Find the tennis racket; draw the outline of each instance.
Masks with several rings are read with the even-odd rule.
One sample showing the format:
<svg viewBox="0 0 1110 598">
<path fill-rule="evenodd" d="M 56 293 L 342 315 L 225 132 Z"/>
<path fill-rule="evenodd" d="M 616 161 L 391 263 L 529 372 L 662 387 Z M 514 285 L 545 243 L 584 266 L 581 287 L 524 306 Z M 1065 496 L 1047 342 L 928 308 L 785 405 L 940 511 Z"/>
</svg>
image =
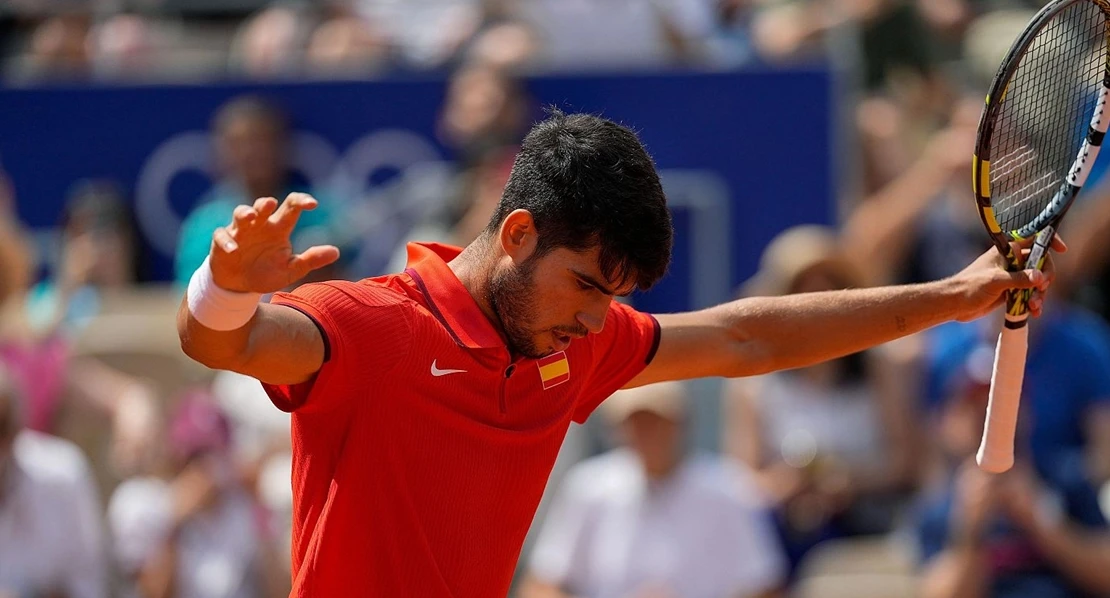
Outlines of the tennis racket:
<svg viewBox="0 0 1110 598">
<path fill-rule="evenodd" d="M 995 246 L 1005 256 L 1012 270 L 1041 267 L 1059 224 L 1083 186 L 1097 157 L 1107 126 L 1106 104 L 1110 90 L 1110 66 L 1107 61 L 1110 11 L 1110 0 L 1053 0 L 1040 10 L 1011 47 L 993 80 L 980 121 L 973 164 L 973 186 L 981 218 Z M 1008 296 L 1005 323 L 998 338 L 985 427 L 976 461 L 984 471 L 999 473 L 1011 468 L 1027 349 L 1027 303 L 1031 291 L 1011 291 Z M 1034 240 L 1027 258 L 1012 249 L 1011 241 Z"/>
</svg>

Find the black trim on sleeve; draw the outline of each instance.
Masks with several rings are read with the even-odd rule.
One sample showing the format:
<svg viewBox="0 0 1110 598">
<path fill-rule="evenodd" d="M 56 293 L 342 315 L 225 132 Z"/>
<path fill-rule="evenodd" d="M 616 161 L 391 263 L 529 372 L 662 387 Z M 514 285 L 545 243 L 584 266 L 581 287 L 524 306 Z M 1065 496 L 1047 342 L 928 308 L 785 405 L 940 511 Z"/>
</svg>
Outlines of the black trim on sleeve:
<svg viewBox="0 0 1110 598">
<path fill-rule="evenodd" d="M 298 306 L 287 303 L 282 303 L 282 305 L 294 309 L 309 318 L 319 331 L 324 345 L 324 353 L 323 362 L 326 363 L 330 361 L 331 353 L 330 340 L 323 326 L 314 317 Z"/>
<path fill-rule="evenodd" d="M 661 326 L 655 317 L 649 314 L 653 324 L 654 329 L 653 336 L 653 342 L 651 348 L 648 353 L 645 360 L 645 365 L 650 365 L 658 349 L 661 338 Z"/>
</svg>

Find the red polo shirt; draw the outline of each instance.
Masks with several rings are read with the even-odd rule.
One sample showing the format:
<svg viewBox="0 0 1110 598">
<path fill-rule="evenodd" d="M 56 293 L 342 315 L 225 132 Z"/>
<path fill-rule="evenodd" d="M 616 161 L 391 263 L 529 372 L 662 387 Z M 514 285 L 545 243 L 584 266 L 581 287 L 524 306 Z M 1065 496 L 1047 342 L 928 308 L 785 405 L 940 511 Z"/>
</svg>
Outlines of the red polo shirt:
<svg viewBox="0 0 1110 598">
<path fill-rule="evenodd" d="M 520 551 L 570 421 L 583 422 L 599 403 L 638 374 L 653 357 L 660 335 L 655 319 L 616 302 L 611 306 L 602 332 L 573 342 L 567 350 L 540 360 L 512 359 L 502 339 L 446 263 L 461 251 L 444 245 L 409 245 L 409 267 L 405 273 L 360 281 L 310 284 L 272 300 L 307 313 L 319 326 L 327 344 L 325 363 L 313 380 L 297 386 L 265 386 L 275 405 L 292 413 L 293 469 L 293 597 L 493 597 L 506 596 Z"/>
</svg>

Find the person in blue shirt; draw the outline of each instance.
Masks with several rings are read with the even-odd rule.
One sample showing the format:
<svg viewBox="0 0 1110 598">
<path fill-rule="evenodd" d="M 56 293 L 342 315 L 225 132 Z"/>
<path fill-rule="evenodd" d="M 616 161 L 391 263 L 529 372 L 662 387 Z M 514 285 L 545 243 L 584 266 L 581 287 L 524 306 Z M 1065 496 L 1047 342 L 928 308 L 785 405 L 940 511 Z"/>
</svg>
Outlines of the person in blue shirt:
<svg viewBox="0 0 1110 598">
<path fill-rule="evenodd" d="M 220 108 L 213 120 L 216 154 L 220 179 L 187 216 L 181 227 L 175 259 L 175 281 L 182 289 L 209 253 L 212 236 L 216 229 L 229 222 L 236 207 L 262 197 L 284 198 L 291 192 L 309 192 L 322 199 L 317 209 L 302 214 L 293 237 L 294 251 L 300 251 L 313 245 L 326 244 L 339 245 L 346 240 L 344 219 L 336 203 L 312 188 L 289 167 L 289 135 L 287 118 L 279 108 L 265 99 L 254 96 L 243 96 L 233 99 Z M 314 274 L 319 277 L 336 277 L 340 274 L 334 269 Z"/>
<path fill-rule="evenodd" d="M 915 525 L 924 569 L 922 595 L 926 598 L 1038 598 L 1098 596 L 1110 595 L 1110 530 L 1098 502 L 1097 445 L 1090 436 L 1105 421 L 1110 395 L 1110 331 L 1100 319 L 1076 308 L 1059 307 L 1032 325 L 1017 444 L 1017 462 L 1010 472 L 996 476 L 979 471 L 973 458 L 981 437 L 994 354 L 988 331 L 998 331 L 991 317 L 971 324 L 939 327 L 930 336 L 928 396 L 937 456 L 933 474 L 916 510 Z"/>
<path fill-rule="evenodd" d="M 1030 325 L 1029 348 L 1022 397 L 1022 415 L 1028 452 L 1038 471 L 1046 473 L 1066 469 L 1069 475 L 1087 476 L 1092 483 L 1100 484 L 1110 479 L 1110 327 L 1100 317 L 1077 307 L 1056 303 L 1039 320 Z M 929 334 L 928 381 L 927 398 L 933 406 L 945 398 L 945 385 L 951 381 L 951 376 L 973 353 L 993 358 L 994 345 L 1001 321 L 987 318 L 970 324 L 952 324 L 939 327 Z"/>
</svg>

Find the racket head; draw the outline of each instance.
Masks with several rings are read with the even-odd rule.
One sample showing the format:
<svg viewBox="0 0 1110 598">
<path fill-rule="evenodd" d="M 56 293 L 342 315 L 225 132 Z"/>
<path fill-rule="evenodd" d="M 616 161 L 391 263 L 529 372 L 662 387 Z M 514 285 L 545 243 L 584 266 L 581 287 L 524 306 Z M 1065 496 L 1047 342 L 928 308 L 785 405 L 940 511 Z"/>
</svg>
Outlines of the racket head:
<svg viewBox="0 0 1110 598">
<path fill-rule="evenodd" d="M 1022 258 L 1012 250 L 1011 242 L 1027 240 L 1048 227 L 1056 227 L 1074 200 L 1097 154 L 1098 145 L 1087 143 L 1097 113 L 1104 107 L 1103 87 L 1110 87 L 1108 64 L 1110 41 L 1110 0 L 1054 0 L 1040 10 L 1010 48 L 993 79 L 980 120 L 972 166 L 973 189 L 982 222 L 995 246 L 1007 259 L 1012 269 L 1022 268 Z"/>
</svg>

